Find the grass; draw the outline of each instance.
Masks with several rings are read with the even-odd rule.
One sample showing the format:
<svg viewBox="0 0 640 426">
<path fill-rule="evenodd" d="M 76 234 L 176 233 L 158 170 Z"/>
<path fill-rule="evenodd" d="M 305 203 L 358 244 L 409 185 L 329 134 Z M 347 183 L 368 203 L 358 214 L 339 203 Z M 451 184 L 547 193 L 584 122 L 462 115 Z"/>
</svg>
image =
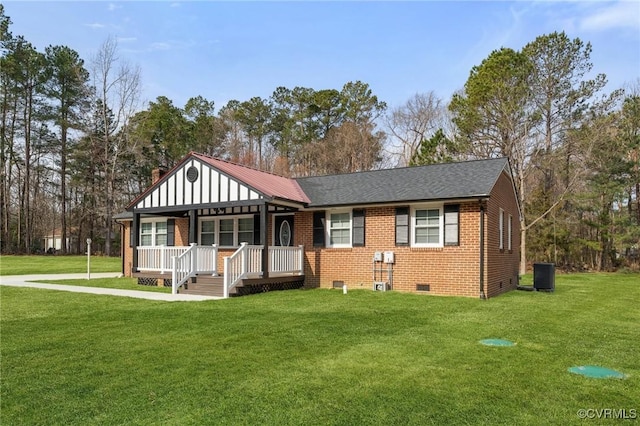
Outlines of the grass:
<svg viewBox="0 0 640 426">
<path fill-rule="evenodd" d="M 0 275 L 25 275 L 69 273 L 86 273 L 87 265 L 87 256 L 58 256 L 0 256 Z M 43 283 L 96 287 L 171 293 L 171 287 L 143 286 L 137 284 L 137 278 L 93 278 L 88 281 L 84 279 L 50 280 L 38 280 Z M 91 257 L 91 272 L 117 272 L 121 270 L 120 258 L 104 257 Z"/>
<path fill-rule="evenodd" d="M 52 280 L 38 280 L 38 282 L 43 283 L 67 285 L 83 286 L 120 289 L 128 290 L 147 291 L 165 293 L 171 293 L 171 287 L 146 286 L 137 284 L 137 279 L 135 278 L 121 277 L 123 278 L 101 278 L 88 280 L 84 279 Z"/>
<path fill-rule="evenodd" d="M 55 255 L 49 256 L 35 255 L 25 256 L 3 255 L 0 258 L 0 275 L 52 274 L 67 273 L 87 273 L 87 256 L 75 255 Z M 121 259 L 117 257 L 92 256 L 90 266 L 91 272 L 116 272 L 121 271 Z"/>
<path fill-rule="evenodd" d="M 582 424 L 576 413 L 581 409 L 640 409 L 640 369 L 638 336 L 640 287 L 638 274 L 557 275 L 555 293 L 513 292 L 488 300 L 363 291 L 305 290 L 277 292 L 210 302 L 172 303 L 1 286 L 0 319 L 2 325 L 0 424 L 68 424 L 87 425 L 142 424 L 146 425 L 255 424 L 293 425 L 422 424 Z M 589 364 L 606 366 L 628 374 L 628 380 L 590 379 L 566 372 L 568 367 Z M 505 338 L 518 343 L 512 348 L 484 347 L 477 342 L 485 338 Z"/>
</svg>

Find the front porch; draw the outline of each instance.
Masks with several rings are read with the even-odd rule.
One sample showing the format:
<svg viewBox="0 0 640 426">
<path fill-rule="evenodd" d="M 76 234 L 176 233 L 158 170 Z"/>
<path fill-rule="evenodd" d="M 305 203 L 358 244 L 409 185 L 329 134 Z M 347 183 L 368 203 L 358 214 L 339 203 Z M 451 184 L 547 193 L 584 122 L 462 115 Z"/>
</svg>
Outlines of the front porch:
<svg viewBox="0 0 640 426">
<path fill-rule="evenodd" d="M 205 294 L 228 298 L 227 297 L 281 289 L 300 288 L 304 282 L 304 252 L 303 247 L 272 246 L 268 247 L 268 253 L 265 257 L 263 245 L 251 245 L 244 243 L 234 252 L 215 246 L 203 246 L 193 243 L 189 246 L 140 246 L 136 248 L 138 262 L 137 269 L 132 275 L 140 281 L 161 280 L 165 286 L 170 283 L 173 294 L 182 293 Z M 268 268 L 263 270 L 263 261 L 266 257 Z"/>
</svg>

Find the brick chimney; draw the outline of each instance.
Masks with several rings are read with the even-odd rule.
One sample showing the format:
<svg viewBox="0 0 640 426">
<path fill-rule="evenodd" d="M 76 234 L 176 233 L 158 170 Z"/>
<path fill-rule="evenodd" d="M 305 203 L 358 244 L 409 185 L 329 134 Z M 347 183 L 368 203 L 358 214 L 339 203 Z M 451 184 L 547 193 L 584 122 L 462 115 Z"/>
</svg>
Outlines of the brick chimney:
<svg viewBox="0 0 640 426">
<path fill-rule="evenodd" d="M 164 168 L 157 168 L 152 170 L 151 174 L 152 180 L 152 185 L 154 184 L 162 178 L 167 172 Z"/>
</svg>

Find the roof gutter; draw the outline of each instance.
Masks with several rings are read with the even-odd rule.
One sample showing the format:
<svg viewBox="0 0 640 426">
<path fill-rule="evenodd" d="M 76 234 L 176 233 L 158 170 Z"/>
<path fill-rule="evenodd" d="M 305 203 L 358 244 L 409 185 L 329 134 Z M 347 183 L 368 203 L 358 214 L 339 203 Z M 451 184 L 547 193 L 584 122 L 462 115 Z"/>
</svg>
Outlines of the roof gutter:
<svg viewBox="0 0 640 426">
<path fill-rule="evenodd" d="M 454 203 L 471 202 L 479 197 L 487 197 L 487 194 L 478 194 L 476 195 L 461 197 L 442 198 L 420 199 L 413 199 L 376 202 L 361 202 L 355 201 L 336 204 L 313 204 L 309 205 L 304 208 L 305 211 L 324 210 L 334 208 L 344 208 L 351 207 L 366 208 L 395 206 L 400 206 L 418 204 L 441 203 Z"/>
</svg>

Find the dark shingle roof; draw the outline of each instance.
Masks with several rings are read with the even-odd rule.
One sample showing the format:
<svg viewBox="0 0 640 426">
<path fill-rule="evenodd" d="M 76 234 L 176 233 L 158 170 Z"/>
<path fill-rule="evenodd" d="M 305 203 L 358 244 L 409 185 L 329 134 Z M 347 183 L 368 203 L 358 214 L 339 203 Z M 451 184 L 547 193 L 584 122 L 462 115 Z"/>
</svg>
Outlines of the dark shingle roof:
<svg viewBox="0 0 640 426">
<path fill-rule="evenodd" d="M 346 174 L 301 178 L 295 179 L 311 201 L 308 207 L 316 207 L 404 202 L 426 200 L 439 200 L 488 196 L 501 173 L 508 164 L 507 158 L 481 160 L 414 167 L 380 170 Z"/>
</svg>

